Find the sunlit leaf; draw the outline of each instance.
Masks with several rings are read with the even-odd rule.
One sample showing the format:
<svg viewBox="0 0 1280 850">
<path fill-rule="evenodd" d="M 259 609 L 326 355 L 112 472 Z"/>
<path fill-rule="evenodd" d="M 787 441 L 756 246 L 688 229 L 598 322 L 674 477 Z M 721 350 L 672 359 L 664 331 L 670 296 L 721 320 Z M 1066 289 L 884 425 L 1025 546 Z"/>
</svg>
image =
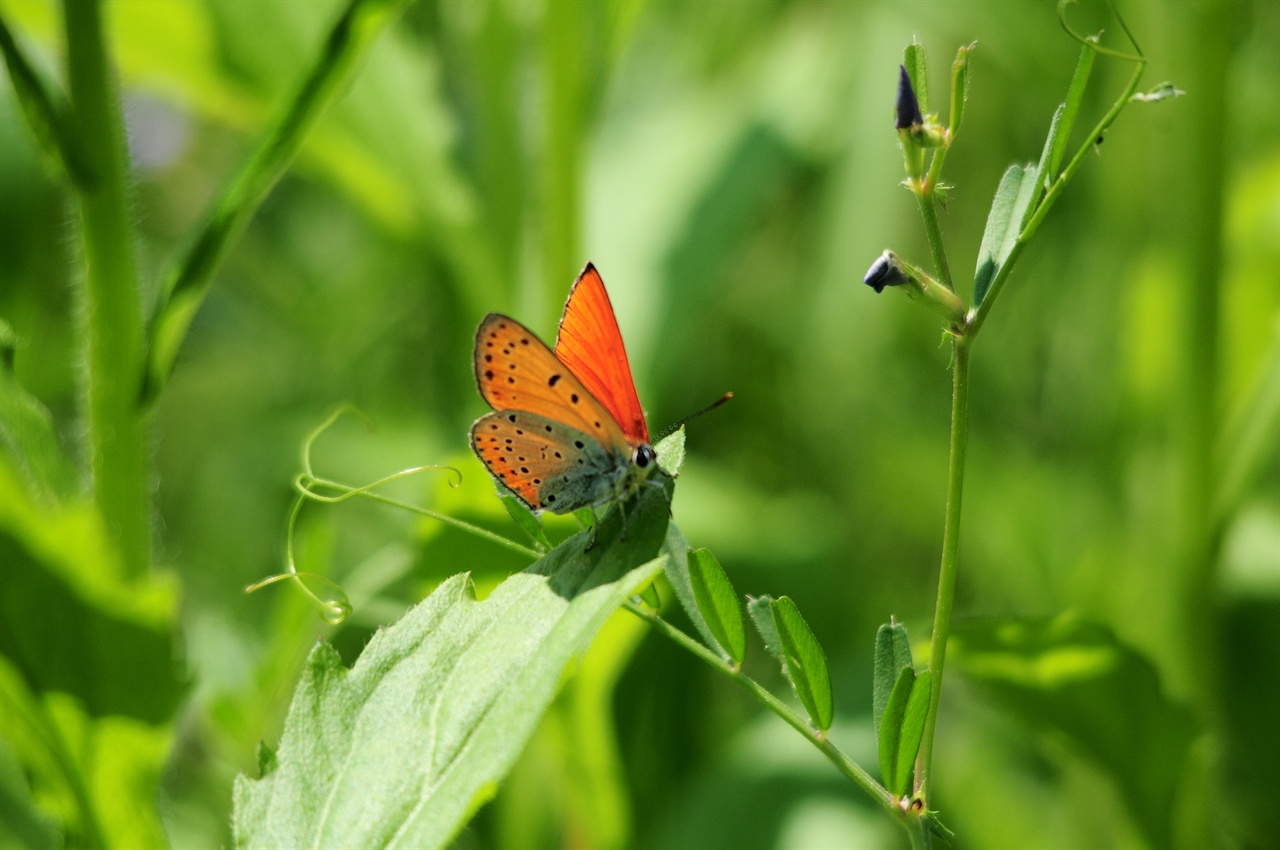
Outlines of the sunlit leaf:
<svg viewBox="0 0 1280 850">
<path fill-rule="evenodd" d="M 793 601 L 788 596 L 778 598 L 760 597 L 749 601 L 749 611 L 770 652 L 778 658 L 811 720 L 820 731 L 830 727 L 833 713 L 833 704 L 829 672 L 824 652 Z"/>
<path fill-rule="evenodd" d="M 741 609 L 736 592 L 720 564 L 711 552 L 705 549 L 689 550 L 688 564 L 693 591 L 700 611 L 711 630 L 721 651 L 734 662 L 741 663 L 746 653 L 745 631 Z"/>
<path fill-rule="evenodd" d="M 320 846 L 445 846 L 476 809 L 492 796 L 557 692 L 565 666 L 623 601 L 661 570 L 663 559 L 656 557 L 665 535 L 670 505 L 664 491 L 645 487 L 628 516 L 627 538 L 622 541 L 619 511 L 612 510 L 603 519 L 595 545 L 584 551 L 589 533 L 580 533 L 498 587 L 478 603 L 467 575 L 453 576 L 394 625 L 378 632 L 349 671 L 332 648 L 322 642 L 312 653 L 294 697 L 272 770 L 256 781 L 242 776 L 236 782 L 234 828 L 240 847 Z"/>
<path fill-rule="evenodd" d="M 900 670 L 887 703 L 878 733 L 878 752 L 884 786 L 896 797 L 901 797 L 911 790 L 915 759 L 920 746 L 930 698 L 930 675 L 926 670 L 917 676 L 912 668 L 906 666 Z"/>
</svg>

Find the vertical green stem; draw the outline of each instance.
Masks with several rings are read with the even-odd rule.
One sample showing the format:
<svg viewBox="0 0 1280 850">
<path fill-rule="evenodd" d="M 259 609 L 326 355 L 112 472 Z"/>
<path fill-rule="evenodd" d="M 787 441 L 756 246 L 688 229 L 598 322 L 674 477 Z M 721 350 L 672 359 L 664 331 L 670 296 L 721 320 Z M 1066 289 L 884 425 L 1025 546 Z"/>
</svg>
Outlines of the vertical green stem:
<svg viewBox="0 0 1280 850">
<path fill-rule="evenodd" d="M 128 573 L 136 575 L 147 571 L 150 560 L 150 511 L 148 493 L 148 457 L 145 423 L 136 408 L 143 355 L 142 317 L 128 194 L 128 157 L 117 89 L 106 53 L 100 0 L 67 0 L 64 5 L 69 87 L 76 129 L 94 185 L 79 193 L 80 219 L 85 263 L 81 319 L 87 344 L 83 396 L 86 405 L 89 460 L 95 500 Z"/>
<path fill-rule="evenodd" d="M 947 644 L 951 622 L 958 557 L 959 536 L 968 424 L 969 366 L 971 336 L 956 336 L 954 343 L 952 416 L 947 500 L 939 582 L 929 664 L 932 682 L 930 702 L 918 765 L 919 786 L 928 799 L 933 748 Z"/>
<path fill-rule="evenodd" d="M 937 214 L 935 197 L 931 185 L 917 190 L 915 194 L 924 221 L 932 256 L 938 276 L 947 288 L 954 291 L 954 287 L 942 239 L 940 224 Z"/>
</svg>

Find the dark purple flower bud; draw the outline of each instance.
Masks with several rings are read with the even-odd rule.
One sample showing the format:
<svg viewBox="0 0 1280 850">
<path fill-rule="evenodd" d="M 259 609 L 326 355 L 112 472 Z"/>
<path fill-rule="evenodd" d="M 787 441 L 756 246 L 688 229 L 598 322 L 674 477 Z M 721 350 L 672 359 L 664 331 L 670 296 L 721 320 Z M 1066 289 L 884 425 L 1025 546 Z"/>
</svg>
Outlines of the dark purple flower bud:
<svg viewBox="0 0 1280 850">
<path fill-rule="evenodd" d="M 908 282 L 908 278 L 896 260 L 896 256 L 891 252 L 885 251 L 871 266 L 864 277 L 864 283 L 871 287 L 879 294 L 887 286 L 896 286 Z"/>
<path fill-rule="evenodd" d="M 920 108 L 919 103 L 911 83 L 910 75 L 904 65 L 900 65 L 900 75 L 896 108 L 895 130 L 900 130 L 923 124 L 924 120 Z"/>
</svg>

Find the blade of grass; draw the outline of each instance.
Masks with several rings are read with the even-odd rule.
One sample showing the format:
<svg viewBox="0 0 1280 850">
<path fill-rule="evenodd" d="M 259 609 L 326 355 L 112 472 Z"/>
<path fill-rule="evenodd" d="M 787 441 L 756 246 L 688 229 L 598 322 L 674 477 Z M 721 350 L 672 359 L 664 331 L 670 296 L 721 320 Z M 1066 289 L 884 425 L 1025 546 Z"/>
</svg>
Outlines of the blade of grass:
<svg viewBox="0 0 1280 850">
<path fill-rule="evenodd" d="M 207 294 L 214 275 L 231 243 L 236 239 L 293 160 L 311 128 L 347 88 L 376 37 L 396 19 L 408 0 L 351 0 L 329 34 L 324 47 L 288 105 L 220 197 L 213 203 L 202 227 L 176 267 L 166 277 L 162 294 L 149 328 L 146 375 L 139 399 L 144 407 L 153 402 L 166 383 L 183 340 L 193 318 Z"/>
</svg>

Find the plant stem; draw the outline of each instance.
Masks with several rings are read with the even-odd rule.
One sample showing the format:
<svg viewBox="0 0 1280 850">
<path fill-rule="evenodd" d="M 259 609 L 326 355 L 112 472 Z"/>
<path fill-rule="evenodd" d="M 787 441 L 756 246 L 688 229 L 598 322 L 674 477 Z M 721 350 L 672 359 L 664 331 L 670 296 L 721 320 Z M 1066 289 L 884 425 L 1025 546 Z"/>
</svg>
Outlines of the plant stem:
<svg viewBox="0 0 1280 850">
<path fill-rule="evenodd" d="M 968 424 L 969 365 L 971 336 L 956 336 L 954 342 L 952 416 L 947 501 L 938 589 L 929 665 L 932 683 L 930 702 L 918 765 L 918 786 L 927 802 L 935 733 L 947 644 L 951 622 L 958 558 L 958 549 Z"/>
<path fill-rule="evenodd" d="M 750 693 L 767 708 L 795 729 L 821 752 L 844 774 L 863 790 L 884 809 L 900 820 L 903 815 L 889 792 L 873 779 L 869 773 L 851 759 L 765 688 L 722 658 L 657 615 L 631 602 L 623 605 L 630 612 L 646 620 L 659 631 L 733 680 Z"/>
<path fill-rule="evenodd" d="M 107 59 L 100 0 L 67 0 L 64 5 L 69 89 L 80 146 L 94 180 L 92 188 L 81 188 L 79 195 L 84 261 L 82 316 L 87 344 L 85 369 L 81 372 L 87 423 L 87 442 L 94 497 L 127 574 L 138 575 L 148 571 L 151 551 L 148 457 L 145 425 L 136 408 L 143 356 L 143 342 L 140 293 L 133 249 L 134 236 L 129 215 L 128 158 L 118 94 Z"/>
<path fill-rule="evenodd" d="M 924 222 L 932 256 L 939 279 L 948 289 L 955 291 L 942 239 L 941 230 L 936 208 L 936 197 L 933 190 L 934 184 L 931 180 L 924 186 L 913 185 L 913 192 L 916 197 Z M 936 163 L 939 155 L 935 155 Z"/>
</svg>

